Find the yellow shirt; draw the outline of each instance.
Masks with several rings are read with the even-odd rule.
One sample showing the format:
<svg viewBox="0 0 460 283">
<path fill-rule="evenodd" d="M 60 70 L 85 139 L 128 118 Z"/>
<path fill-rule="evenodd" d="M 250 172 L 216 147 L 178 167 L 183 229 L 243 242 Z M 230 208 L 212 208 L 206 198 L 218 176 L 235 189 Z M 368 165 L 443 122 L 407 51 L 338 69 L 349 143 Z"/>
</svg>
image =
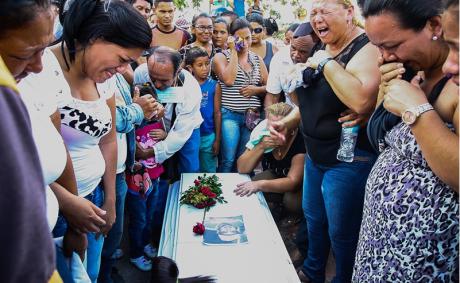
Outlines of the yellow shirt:
<svg viewBox="0 0 460 283">
<path fill-rule="evenodd" d="M 0 55 L 0 86 L 5 86 L 12 89 L 17 92 L 19 92 L 18 91 L 15 80 L 1 57 Z"/>
</svg>

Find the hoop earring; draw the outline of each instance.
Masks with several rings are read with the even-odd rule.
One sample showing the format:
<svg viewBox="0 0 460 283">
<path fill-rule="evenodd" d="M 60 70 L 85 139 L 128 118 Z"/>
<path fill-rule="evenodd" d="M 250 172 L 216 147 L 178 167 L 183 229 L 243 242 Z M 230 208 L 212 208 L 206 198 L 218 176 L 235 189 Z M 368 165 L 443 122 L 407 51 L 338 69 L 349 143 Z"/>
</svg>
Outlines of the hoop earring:
<svg viewBox="0 0 460 283">
<path fill-rule="evenodd" d="M 432 38 L 433 42 L 434 41 L 438 40 L 438 38 L 435 34 Z"/>
</svg>

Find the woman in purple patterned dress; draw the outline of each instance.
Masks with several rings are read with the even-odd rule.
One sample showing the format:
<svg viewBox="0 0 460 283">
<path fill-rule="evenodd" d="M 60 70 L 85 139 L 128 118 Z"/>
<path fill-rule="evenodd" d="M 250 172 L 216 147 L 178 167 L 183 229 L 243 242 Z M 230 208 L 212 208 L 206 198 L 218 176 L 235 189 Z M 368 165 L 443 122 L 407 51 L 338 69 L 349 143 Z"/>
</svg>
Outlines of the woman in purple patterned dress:
<svg viewBox="0 0 460 283">
<path fill-rule="evenodd" d="M 442 73 L 442 66 L 449 53 L 448 45 L 442 38 L 441 1 L 430 0 L 397 1 L 381 0 L 370 0 L 365 3 L 363 11 L 366 19 L 366 31 L 372 43 L 379 47 L 382 53 L 381 67 L 382 77 L 377 107 L 383 107 L 398 120 L 385 134 L 383 151 L 374 166 L 367 181 L 363 217 L 352 282 L 458 282 L 459 246 L 458 236 L 459 226 L 458 176 L 459 171 L 458 106 L 458 79 L 452 79 Z M 402 73 L 409 73 L 409 69 L 425 72 L 424 82 L 418 74 L 409 82 L 402 80 Z M 377 127 L 376 113 L 369 122 L 369 127 Z"/>
</svg>

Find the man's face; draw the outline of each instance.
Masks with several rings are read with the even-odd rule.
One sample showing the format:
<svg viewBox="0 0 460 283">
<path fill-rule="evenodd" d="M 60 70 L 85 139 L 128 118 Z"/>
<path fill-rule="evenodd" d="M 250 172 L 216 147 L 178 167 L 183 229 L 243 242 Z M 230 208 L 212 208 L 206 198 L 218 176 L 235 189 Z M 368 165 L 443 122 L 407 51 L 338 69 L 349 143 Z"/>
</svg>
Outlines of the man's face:
<svg viewBox="0 0 460 283">
<path fill-rule="evenodd" d="M 155 13 L 157 17 L 157 21 L 159 25 L 167 27 L 173 25 L 174 16 L 175 8 L 174 4 L 171 2 L 159 2 L 157 6 L 155 8 Z"/>
<path fill-rule="evenodd" d="M 307 60 L 310 56 L 311 49 L 313 48 L 314 44 L 314 42 L 312 36 L 308 35 L 309 36 L 305 36 L 294 38 L 292 39 L 290 49 L 290 55 L 292 60 L 294 64 L 301 63 L 306 63 Z"/>
<path fill-rule="evenodd" d="M 151 13 L 151 10 L 152 8 L 149 2 L 144 0 L 136 0 L 133 5 L 134 8 L 147 20 Z"/>
<path fill-rule="evenodd" d="M 173 85 L 175 77 L 174 71 L 174 67 L 171 61 L 167 59 L 163 58 L 159 58 L 158 56 L 153 55 L 149 58 L 148 63 L 148 70 L 150 78 L 153 84 L 156 89 L 163 90 Z"/>
</svg>

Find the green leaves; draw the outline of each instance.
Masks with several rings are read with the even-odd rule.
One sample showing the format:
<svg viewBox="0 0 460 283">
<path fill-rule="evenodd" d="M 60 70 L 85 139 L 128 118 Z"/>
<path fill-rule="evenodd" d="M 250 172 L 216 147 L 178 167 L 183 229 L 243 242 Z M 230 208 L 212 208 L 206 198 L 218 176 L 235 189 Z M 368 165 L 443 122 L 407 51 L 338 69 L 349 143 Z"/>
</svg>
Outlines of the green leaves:
<svg viewBox="0 0 460 283">
<path fill-rule="evenodd" d="M 219 179 L 216 175 L 208 176 L 205 174 L 202 176 L 198 176 L 198 178 L 194 180 L 194 184 L 190 186 L 188 190 L 182 193 L 180 200 L 180 204 L 188 204 L 200 209 L 204 208 L 207 210 L 218 202 L 221 203 L 227 203 L 227 202 L 222 195 L 222 185 L 219 181 Z"/>
</svg>

